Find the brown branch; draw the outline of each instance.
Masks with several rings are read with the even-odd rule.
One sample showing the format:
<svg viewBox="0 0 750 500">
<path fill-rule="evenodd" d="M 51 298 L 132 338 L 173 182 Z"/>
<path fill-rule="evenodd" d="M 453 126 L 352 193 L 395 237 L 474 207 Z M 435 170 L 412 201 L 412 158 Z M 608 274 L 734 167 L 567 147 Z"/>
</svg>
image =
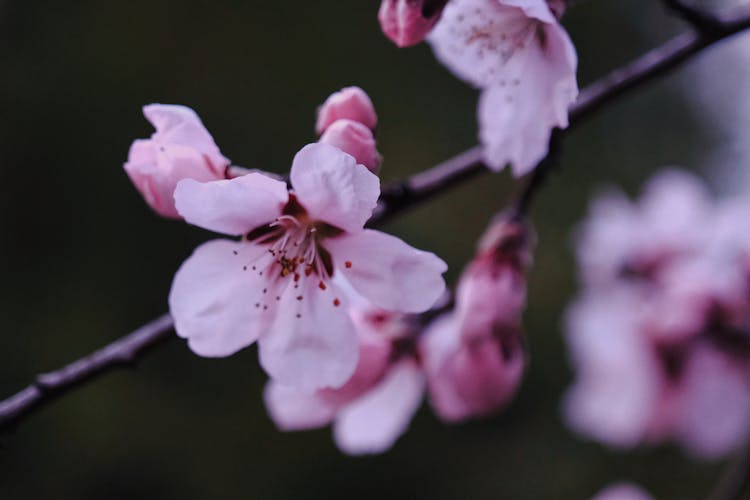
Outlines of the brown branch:
<svg viewBox="0 0 750 500">
<path fill-rule="evenodd" d="M 82 358 L 59 370 L 38 376 L 33 384 L 0 403 L 0 431 L 11 428 L 29 414 L 92 379 L 116 368 L 132 365 L 140 356 L 172 336 L 173 321 L 167 314 L 93 353 Z M 683 34 L 595 82 L 583 90 L 570 110 L 570 124 L 572 128 L 603 106 L 632 90 L 671 70 L 701 50 L 750 26 L 750 8 L 729 16 L 719 16 L 719 30 L 700 31 Z M 483 163 L 481 147 L 476 146 L 404 181 L 385 186 L 378 205 L 368 226 L 377 226 L 426 200 L 486 171 Z M 519 205 L 525 211 L 549 170 L 556 162 L 546 158 L 530 176 L 519 197 Z M 554 139 L 567 131 L 561 131 L 552 135 Z"/>
<path fill-rule="evenodd" d="M 38 375 L 33 383 L 13 396 L 0 402 L 0 430 L 11 428 L 30 413 L 92 379 L 117 368 L 133 366 L 140 356 L 149 351 L 171 337 L 173 323 L 170 314 L 165 314 L 129 334 L 90 354 L 83 357 L 56 371 Z"/>
</svg>

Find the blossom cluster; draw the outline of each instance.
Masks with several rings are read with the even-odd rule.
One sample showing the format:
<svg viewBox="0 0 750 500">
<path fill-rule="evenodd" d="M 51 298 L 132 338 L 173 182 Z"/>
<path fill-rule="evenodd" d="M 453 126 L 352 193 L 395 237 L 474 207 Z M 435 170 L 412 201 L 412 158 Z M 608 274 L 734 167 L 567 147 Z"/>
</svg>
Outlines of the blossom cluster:
<svg viewBox="0 0 750 500">
<path fill-rule="evenodd" d="M 524 273 L 530 263 L 531 232 L 523 223 L 503 217 L 491 225 L 480 245 L 477 255 L 459 281 L 454 310 L 442 315 L 425 327 L 423 317 L 389 312 L 360 299 L 353 303 L 350 313 L 358 332 L 360 356 L 356 372 L 343 387 L 312 392 L 272 380 L 266 388 L 265 399 L 271 416 L 281 430 L 304 430 L 333 424 L 334 438 L 339 448 L 350 454 L 377 453 L 388 449 L 407 428 L 427 392 L 432 408 L 441 420 L 452 423 L 493 414 L 505 407 L 514 395 L 521 382 L 526 358 L 520 321 L 526 294 Z"/>
<path fill-rule="evenodd" d="M 492 414 L 505 406 L 519 387 L 526 362 L 520 322 L 526 295 L 524 274 L 531 261 L 532 235 L 525 223 L 510 216 L 498 217 L 482 240 L 477 255 L 459 282 L 453 312 L 425 314 L 445 295 L 445 263 L 435 255 L 412 248 L 395 237 L 364 227 L 380 197 L 378 173 L 381 160 L 373 134 L 378 121 L 370 98 L 358 87 L 348 87 L 330 96 L 319 109 L 316 126 L 319 142 L 303 147 L 293 160 L 288 184 L 273 175 L 240 169 L 225 159 L 196 114 L 186 106 L 148 105 L 143 112 L 157 129 L 151 138 L 134 142 L 125 169 L 149 205 L 159 213 L 236 239 L 215 239 L 199 246 L 177 271 L 168 300 L 177 332 L 199 356 L 224 357 L 257 342 L 261 364 L 271 378 L 264 395 L 271 416 L 281 430 L 307 429 L 333 423 L 335 439 L 341 449 L 352 454 L 380 452 L 390 447 L 406 428 L 427 393 L 438 416 L 449 423 Z"/>
<path fill-rule="evenodd" d="M 579 432 L 617 448 L 675 440 L 697 457 L 712 458 L 723 456 L 746 440 L 750 431 L 750 226 L 750 203 L 741 199 L 713 200 L 700 180 L 683 171 L 667 170 L 654 177 L 637 203 L 630 202 L 623 194 L 611 192 L 597 199 L 577 235 L 577 251 L 584 289 L 567 312 L 567 337 L 577 378 L 565 401 L 565 411 L 570 425 Z"/>
</svg>

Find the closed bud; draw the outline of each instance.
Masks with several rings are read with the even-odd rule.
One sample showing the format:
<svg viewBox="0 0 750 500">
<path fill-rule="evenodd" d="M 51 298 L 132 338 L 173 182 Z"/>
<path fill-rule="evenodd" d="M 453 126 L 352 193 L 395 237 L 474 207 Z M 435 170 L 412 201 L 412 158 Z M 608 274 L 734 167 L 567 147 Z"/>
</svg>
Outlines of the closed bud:
<svg viewBox="0 0 750 500">
<path fill-rule="evenodd" d="M 320 142 L 332 145 L 353 156 L 358 162 L 366 167 L 372 172 L 377 174 L 382 159 L 376 148 L 376 142 L 372 131 L 364 125 L 358 122 L 347 119 L 341 119 L 336 121 L 328 127 L 321 137 Z"/>
<path fill-rule="evenodd" d="M 377 124 L 377 116 L 372 102 L 369 96 L 359 87 L 354 86 L 344 88 L 330 95 L 322 105 L 318 109 L 316 125 L 316 132 L 319 136 L 324 133 L 328 127 L 338 120 L 343 119 L 348 119 L 359 123 L 372 130 L 374 130 Z"/>
<path fill-rule="evenodd" d="M 383 33 L 399 47 L 406 47 L 418 44 L 425 38 L 439 19 L 447 0 L 383 0 L 378 15 Z"/>
</svg>

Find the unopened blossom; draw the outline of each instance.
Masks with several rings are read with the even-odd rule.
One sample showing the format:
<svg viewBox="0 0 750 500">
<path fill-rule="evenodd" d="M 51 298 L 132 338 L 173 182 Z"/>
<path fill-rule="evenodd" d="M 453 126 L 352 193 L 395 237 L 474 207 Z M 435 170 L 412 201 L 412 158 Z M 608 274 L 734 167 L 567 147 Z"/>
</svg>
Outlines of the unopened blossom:
<svg viewBox="0 0 750 500">
<path fill-rule="evenodd" d="M 750 203 L 713 201 L 700 181 L 687 173 L 672 170 L 661 173 L 650 182 L 639 202 L 631 203 L 621 195 L 610 194 L 593 203 L 592 214 L 578 232 L 578 252 L 585 288 L 567 312 L 567 338 L 577 375 L 575 383 L 565 398 L 565 412 L 569 423 L 577 432 L 616 447 L 627 448 L 642 444 L 677 441 L 694 456 L 710 459 L 724 456 L 750 437 L 750 240 L 746 234 L 750 218 Z"/>
<path fill-rule="evenodd" d="M 591 500 L 653 500 L 653 497 L 639 486 L 631 483 L 616 483 L 609 486 L 595 495 Z"/>
<path fill-rule="evenodd" d="M 525 223 L 507 218 L 503 215 L 491 225 L 481 242 L 477 255 L 461 277 L 457 289 L 455 310 L 434 322 L 422 338 L 422 355 L 429 382 L 430 401 L 437 414 L 445 421 L 453 422 L 492 414 L 503 408 L 515 394 L 521 382 L 525 366 L 525 353 L 521 323 L 521 314 L 525 306 L 526 292 L 525 273 L 531 262 L 532 235 Z"/>
<path fill-rule="evenodd" d="M 279 429 L 286 431 L 298 431 L 332 425 L 335 443 L 345 453 L 357 455 L 383 452 L 390 448 L 406 429 L 424 397 L 425 380 L 416 351 L 416 322 L 407 315 L 385 311 L 360 303 L 350 310 L 359 337 L 359 360 L 356 371 L 342 388 L 307 391 L 271 380 L 268 384 L 264 395 L 269 414 Z"/>
<path fill-rule="evenodd" d="M 217 239 L 199 246 L 176 273 L 169 299 L 177 333 L 187 339 L 192 351 L 204 356 L 228 356 L 258 340 L 261 364 L 272 378 L 284 384 L 305 388 L 340 387 L 352 376 L 358 360 L 358 341 L 347 311 L 348 297 L 331 278 L 341 275 L 356 291 L 378 306 L 391 311 L 418 312 L 428 309 L 443 292 L 445 263 L 433 254 L 416 250 L 397 238 L 378 231 L 363 229 L 375 206 L 380 192 L 378 178 L 351 156 L 330 145 L 317 143 L 304 147 L 295 157 L 290 171 L 291 192 L 285 183 L 256 172 L 233 179 L 202 183 L 192 180 L 181 180 L 175 192 L 176 207 L 187 222 L 216 232 L 242 237 L 240 241 Z"/>
<path fill-rule="evenodd" d="M 147 202 L 156 212 L 165 217 L 179 218 L 180 216 L 175 208 L 173 194 L 178 182 L 183 179 L 192 179 L 201 182 L 223 179 L 230 162 L 220 152 L 213 139 L 193 110 L 185 106 L 173 105 L 151 104 L 143 108 L 144 115 L 157 131 L 148 139 L 135 140 L 130 149 L 127 162 L 124 167 L 131 180 Z"/>
<path fill-rule="evenodd" d="M 372 172 L 377 174 L 382 160 L 381 156 L 377 150 L 375 138 L 371 129 L 361 123 L 348 119 L 339 119 L 332 123 L 325 131 L 320 138 L 320 142 L 329 144 L 338 148 L 354 157 L 359 163 L 365 166 Z"/>
<path fill-rule="evenodd" d="M 560 15 L 561 3 L 542 0 L 452 0 L 446 6 L 439 21 L 428 37 L 437 58 L 458 76 L 482 90 L 478 109 L 479 133 L 486 162 L 493 170 L 501 170 L 509 163 L 516 177 L 528 173 L 546 156 L 552 129 L 568 127 L 568 109 L 579 93 L 576 80 L 577 56 L 572 42 L 555 15 Z"/>
<path fill-rule="evenodd" d="M 377 116 L 372 101 L 366 92 L 360 88 L 355 86 L 350 87 L 346 87 L 330 95 L 326 100 L 319 108 L 317 114 L 316 127 L 316 133 L 321 136 L 328 127 L 338 120 L 347 119 L 360 123 L 373 131 L 377 124 Z"/>
<path fill-rule="evenodd" d="M 381 27 L 385 35 L 399 47 L 406 47 L 418 44 L 424 39 L 439 19 L 447 0 L 382 0 L 378 15 Z"/>
</svg>

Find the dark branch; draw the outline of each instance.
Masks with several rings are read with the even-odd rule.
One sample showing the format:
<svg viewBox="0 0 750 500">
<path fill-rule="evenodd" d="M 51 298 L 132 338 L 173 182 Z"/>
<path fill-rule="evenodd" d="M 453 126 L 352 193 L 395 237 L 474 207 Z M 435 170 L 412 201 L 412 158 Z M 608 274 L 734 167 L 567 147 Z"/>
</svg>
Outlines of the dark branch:
<svg viewBox="0 0 750 500">
<path fill-rule="evenodd" d="M 170 314 L 165 314 L 131 333 L 82 358 L 56 371 L 38 375 L 33 383 L 12 397 L 0 402 L 0 430 L 11 428 L 28 414 L 97 376 L 118 368 L 132 366 L 142 355 L 171 337 L 173 323 Z"/>
<path fill-rule="evenodd" d="M 680 0 L 662 0 L 665 6 L 691 24 L 699 31 L 709 33 L 720 31 L 722 28 L 721 20 L 716 15 L 712 13 L 691 5 L 690 1 Z"/>
<path fill-rule="evenodd" d="M 143 354 L 172 336 L 172 321 L 170 315 L 165 315 L 95 352 L 78 360 L 59 370 L 38 376 L 33 384 L 0 403 L 0 431 L 11 428 L 26 416 L 91 379 L 117 368 L 131 365 Z M 729 16 L 716 16 L 720 23 L 717 30 L 683 34 L 588 86 L 569 110 L 571 129 L 604 105 L 674 68 L 696 53 L 718 41 L 750 27 L 750 8 Z M 392 184 L 385 188 L 369 225 L 377 226 L 426 200 L 486 171 L 483 164 L 481 147 L 476 146 L 404 181 Z M 554 155 L 544 159 L 528 179 L 518 199 L 518 207 L 526 211 L 551 167 L 556 163 Z M 567 131 L 559 131 L 552 135 L 555 141 Z M 556 151 L 556 145 L 552 143 L 550 151 Z"/>
</svg>

